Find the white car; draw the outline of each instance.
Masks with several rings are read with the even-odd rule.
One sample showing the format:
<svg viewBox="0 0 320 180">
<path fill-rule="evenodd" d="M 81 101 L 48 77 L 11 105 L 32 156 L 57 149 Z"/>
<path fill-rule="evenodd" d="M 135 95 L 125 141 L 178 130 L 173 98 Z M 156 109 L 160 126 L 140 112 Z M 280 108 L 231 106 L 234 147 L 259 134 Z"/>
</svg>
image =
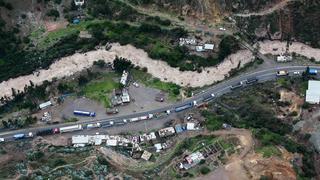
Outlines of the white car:
<svg viewBox="0 0 320 180">
<path fill-rule="evenodd" d="M 220 26 L 219 30 L 223 31 L 227 30 L 225 28 L 221 27 Z"/>
<path fill-rule="evenodd" d="M 294 75 L 300 75 L 300 72 L 298 71 L 293 72 Z"/>
<path fill-rule="evenodd" d="M 4 142 L 5 141 L 4 138 L 0 138 L 0 142 Z"/>
<path fill-rule="evenodd" d="M 168 115 L 172 113 L 170 112 L 172 111 L 168 110 L 166 112 Z"/>
<path fill-rule="evenodd" d="M 136 82 L 135 83 L 134 81 L 133 86 L 137 88 L 139 87 L 139 84 Z"/>
</svg>

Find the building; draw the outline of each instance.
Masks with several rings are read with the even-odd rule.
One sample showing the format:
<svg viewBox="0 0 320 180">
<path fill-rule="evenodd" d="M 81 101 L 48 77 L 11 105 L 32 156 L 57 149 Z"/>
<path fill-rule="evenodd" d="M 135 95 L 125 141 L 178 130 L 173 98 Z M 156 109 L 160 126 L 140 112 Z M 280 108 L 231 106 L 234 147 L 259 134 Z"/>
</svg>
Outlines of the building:
<svg viewBox="0 0 320 180">
<path fill-rule="evenodd" d="M 74 0 L 74 2 L 76 6 L 80 6 L 84 5 L 85 1 L 84 3 L 84 0 Z"/>
<path fill-rule="evenodd" d="M 121 95 L 122 103 L 130 103 L 130 97 L 128 91 L 129 90 L 123 89 L 122 92 L 122 97 Z"/>
<path fill-rule="evenodd" d="M 196 130 L 195 125 L 195 123 L 187 123 L 187 130 Z"/>
<path fill-rule="evenodd" d="M 187 45 L 196 45 L 196 40 L 191 38 L 179 38 L 179 44 L 180 46 Z"/>
<path fill-rule="evenodd" d="M 121 77 L 120 81 L 120 85 L 121 84 L 124 86 L 126 86 L 128 77 L 128 72 L 127 72 L 124 70 Z"/>
<path fill-rule="evenodd" d="M 205 50 L 213 50 L 214 48 L 214 44 L 205 44 L 204 47 Z"/>
<path fill-rule="evenodd" d="M 107 140 L 106 141 L 106 145 L 109 146 L 117 146 L 117 140 L 113 139 L 109 139 Z"/>
<path fill-rule="evenodd" d="M 200 161 L 205 159 L 205 158 L 201 152 L 200 151 L 196 151 L 198 152 L 195 152 L 186 157 L 184 163 L 181 163 L 180 168 L 187 169 L 189 169 L 194 166 L 200 163 Z"/>
<path fill-rule="evenodd" d="M 144 151 L 141 157 L 143 159 L 147 161 L 151 158 L 152 155 L 153 154 L 147 151 Z"/>
<path fill-rule="evenodd" d="M 185 129 L 186 128 L 182 126 L 184 125 L 178 124 L 176 125 L 175 126 L 175 131 L 178 133 L 180 133 L 184 131 Z"/>
<path fill-rule="evenodd" d="M 308 88 L 306 92 L 306 102 L 313 104 L 319 104 L 320 102 L 320 81 L 310 80 L 309 80 L 308 84 Z"/>
<path fill-rule="evenodd" d="M 51 106 L 52 106 L 52 105 L 51 101 L 47 101 L 47 102 L 40 104 L 39 107 L 41 110 L 45 109 Z"/>
<path fill-rule="evenodd" d="M 161 143 L 156 143 L 158 144 L 154 144 L 154 146 L 156 150 L 156 152 L 159 152 L 163 149 Z"/>
<path fill-rule="evenodd" d="M 175 134 L 175 129 L 172 127 L 168 127 L 166 128 L 160 129 L 158 132 L 160 137 L 167 137 L 172 135 Z"/>
<path fill-rule="evenodd" d="M 281 55 L 277 56 L 277 62 L 285 62 L 292 61 L 292 56 L 288 55 L 279 54 Z"/>
<path fill-rule="evenodd" d="M 89 144 L 89 136 L 87 135 L 75 135 L 77 136 L 72 136 L 72 144 L 78 147 L 81 146 L 79 147 Z"/>
<path fill-rule="evenodd" d="M 197 52 L 201 52 L 205 51 L 204 47 L 202 46 L 196 46 L 196 50 Z"/>
</svg>

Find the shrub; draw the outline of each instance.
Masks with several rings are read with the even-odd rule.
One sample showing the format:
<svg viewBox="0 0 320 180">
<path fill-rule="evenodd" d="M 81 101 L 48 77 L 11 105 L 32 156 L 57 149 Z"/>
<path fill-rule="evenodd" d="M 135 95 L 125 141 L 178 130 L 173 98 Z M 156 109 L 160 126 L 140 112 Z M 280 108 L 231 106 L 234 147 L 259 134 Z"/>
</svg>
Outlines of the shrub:
<svg viewBox="0 0 320 180">
<path fill-rule="evenodd" d="M 59 11 L 55 10 L 56 9 L 52 9 L 50 10 L 45 14 L 48 16 L 57 18 L 60 17 Z"/>
<path fill-rule="evenodd" d="M 200 173 L 204 175 L 209 173 L 210 171 L 210 169 L 208 167 L 204 166 L 200 168 Z"/>
</svg>

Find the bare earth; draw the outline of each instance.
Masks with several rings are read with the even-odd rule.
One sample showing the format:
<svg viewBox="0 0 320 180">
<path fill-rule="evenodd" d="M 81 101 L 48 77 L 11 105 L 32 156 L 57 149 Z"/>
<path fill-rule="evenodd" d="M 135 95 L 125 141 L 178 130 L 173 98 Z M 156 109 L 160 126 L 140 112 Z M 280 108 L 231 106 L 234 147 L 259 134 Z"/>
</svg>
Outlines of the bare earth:
<svg viewBox="0 0 320 180">
<path fill-rule="evenodd" d="M 309 46 L 299 42 L 293 42 L 289 47 L 289 51 L 290 53 L 294 52 L 298 54 L 302 55 L 308 58 L 315 58 L 316 61 L 320 61 L 320 49 L 313 48 Z M 269 53 L 273 55 L 277 55 L 285 53 L 286 49 L 286 42 L 275 41 L 271 41 L 269 40 L 267 41 L 259 42 L 260 46 L 260 52 L 264 54 L 265 54 Z"/>
<path fill-rule="evenodd" d="M 241 50 L 236 53 L 229 56 L 221 63 L 215 67 L 206 68 L 200 73 L 188 71 L 181 72 L 176 68 L 172 68 L 165 61 L 151 59 L 146 52 L 131 45 L 122 46 L 118 44 L 112 44 L 112 48 L 108 51 L 101 49 L 88 52 L 84 54 L 77 53 L 71 56 L 62 58 L 51 65 L 48 70 L 40 70 L 39 76 L 33 75 L 34 74 L 23 76 L 0 83 L 0 97 L 7 96 L 11 96 L 12 91 L 11 88 L 18 90 L 23 91 L 25 85 L 29 85 L 30 80 L 35 84 L 41 84 L 45 79 L 50 81 L 54 78 L 61 78 L 65 76 L 68 76 L 92 66 L 93 62 L 97 60 L 102 59 L 108 62 L 112 62 L 116 56 L 123 57 L 131 60 L 133 64 L 142 67 L 147 67 L 149 73 L 163 81 L 176 83 L 176 84 L 184 86 L 199 87 L 212 84 L 215 82 L 222 80 L 229 74 L 230 70 L 237 67 L 240 62 L 241 67 L 248 62 L 252 61 L 253 57 L 252 53 L 247 50 Z M 301 43 L 293 42 L 289 49 L 290 52 L 295 52 L 309 58 L 313 57 L 320 62 L 320 49 L 316 49 Z M 285 52 L 286 43 L 278 41 L 265 41 L 260 42 L 261 52 L 265 54 L 270 53 L 276 55 Z M 275 52 L 274 48 L 278 48 Z"/>
</svg>

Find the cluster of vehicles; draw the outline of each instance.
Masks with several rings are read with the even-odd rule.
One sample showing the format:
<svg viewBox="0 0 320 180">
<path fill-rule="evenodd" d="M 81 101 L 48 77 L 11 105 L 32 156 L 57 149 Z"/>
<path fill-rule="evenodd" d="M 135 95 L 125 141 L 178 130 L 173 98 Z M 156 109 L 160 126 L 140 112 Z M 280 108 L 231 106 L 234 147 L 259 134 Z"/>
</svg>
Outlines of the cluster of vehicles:
<svg viewBox="0 0 320 180">
<path fill-rule="evenodd" d="M 115 122 L 114 121 L 100 122 L 87 124 L 81 125 L 83 124 L 72 125 L 58 128 L 46 129 L 42 129 L 37 131 L 35 135 L 38 136 L 42 136 L 68 132 L 79 131 L 85 129 L 101 128 L 109 127 L 115 125 L 122 125 L 131 122 L 135 122 L 144 120 L 148 120 L 154 118 L 154 114 L 145 115 L 128 119 L 119 120 Z M 243 81 L 241 81 L 235 84 L 230 86 L 230 89 L 233 90 L 241 87 L 245 84 L 249 85 L 258 82 L 258 78 L 254 77 L 253 78 L 249 78 Z M 176 107 L 174 109 L 175 112 L 180 112 L 191 108 L 195 106 L 198 106 L 197 101 L 192 101 Z M 96 117 L 96 112 L 78 110 L 74 110 L 73 114 L 79 116 Z M 33 133 L 31 132 L 27 134 L 15 134 L 13 137 L 15 140 L 33 137 Z M 202 97 L 202 102 L 207 103 L 215 98 L 215 94 L 207 94 Z M 307 68 L 306 73 L 309 75 L 317 75 L 318 72 L 317 69 L 311 68 Z M 289 72 L 285 70 L 279 70 L 276 75 L 280 77 L 289 75 Z M 300 75 L 301 71 L 295 71 L 292 75 Z M 164 113 L 170 114 L 172 110 L 168 110 Z M 0 142 L 4 141 L 4 138 L 0 138 Z"/>
</svg>

